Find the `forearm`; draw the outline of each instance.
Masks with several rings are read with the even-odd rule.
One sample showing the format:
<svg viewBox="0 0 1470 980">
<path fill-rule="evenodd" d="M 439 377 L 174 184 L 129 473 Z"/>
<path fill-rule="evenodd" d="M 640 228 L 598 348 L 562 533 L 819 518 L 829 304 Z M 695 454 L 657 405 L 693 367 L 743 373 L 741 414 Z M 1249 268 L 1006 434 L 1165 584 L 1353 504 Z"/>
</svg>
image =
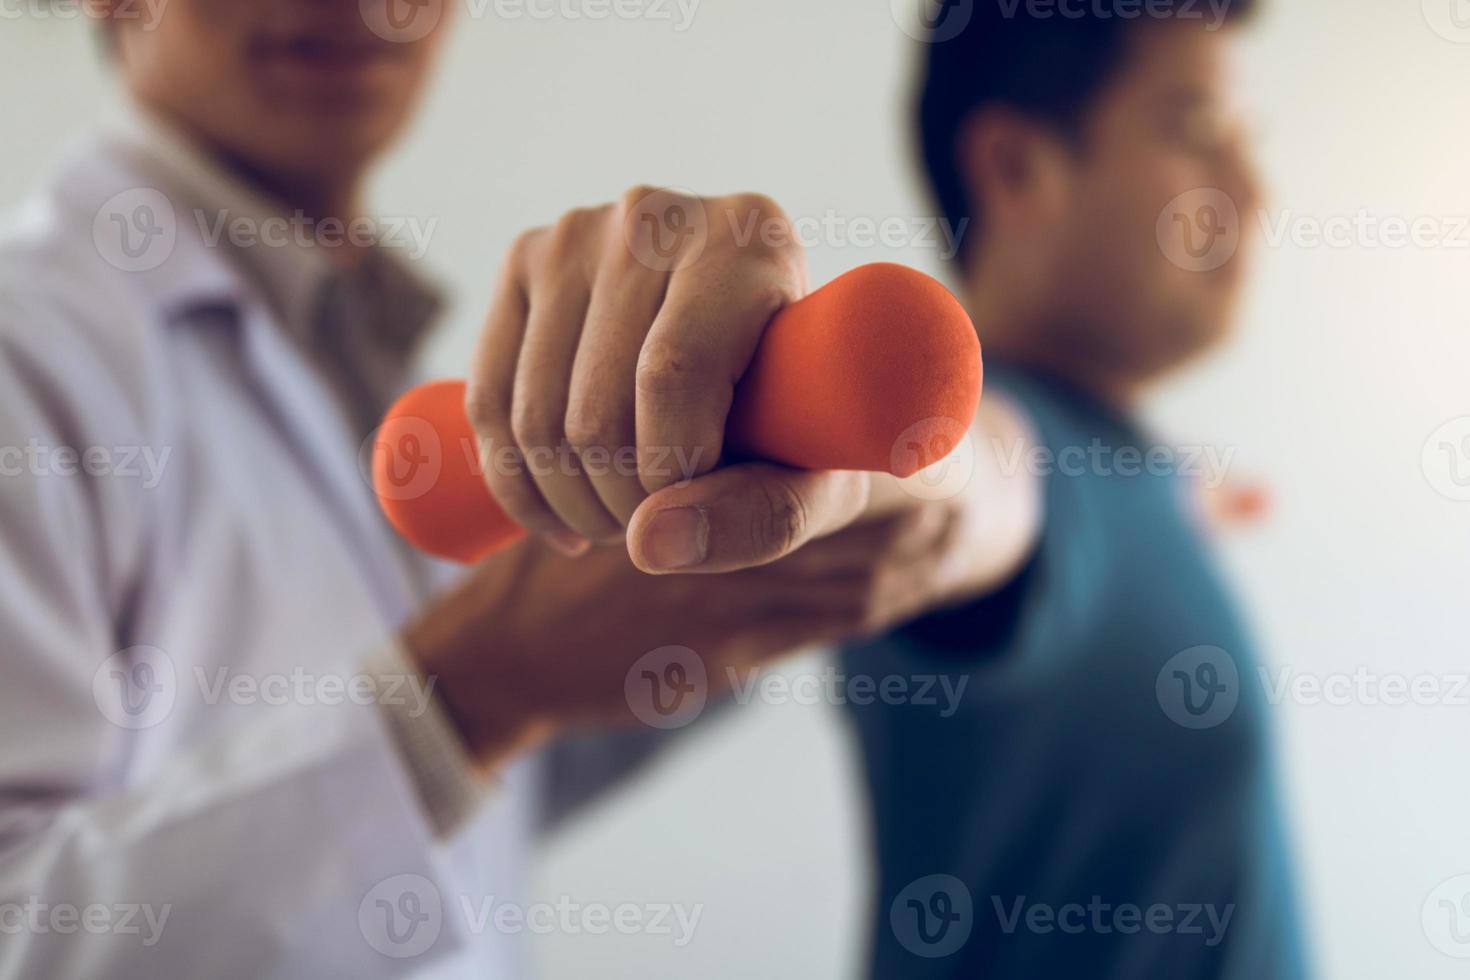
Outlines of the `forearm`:
<svg viewBox="0 0 1470 980">
<path fill-rule="evenodd" d="M 861 520 L 882 518 L 907 509 L 930 507 L 943 510 L 955 524 L 955 533 L 962 542 L 954 558 L 964 564 L 955 576 L 965 584 L 960 594 L 949 597 L 948 605 L 979 597 L 1004 586 L 1022 568 L 1039 540 L 1044 515 L 1042 479 L 1025 464 L 1032 438 L 1023 414 L 1008 401 L 993 397 L 982 404 L 971 427 L 970 436 L 952 455 L 915 475 L 901 480 L 886 474 L 874 474 L 868 505 Z"/>
</svg>

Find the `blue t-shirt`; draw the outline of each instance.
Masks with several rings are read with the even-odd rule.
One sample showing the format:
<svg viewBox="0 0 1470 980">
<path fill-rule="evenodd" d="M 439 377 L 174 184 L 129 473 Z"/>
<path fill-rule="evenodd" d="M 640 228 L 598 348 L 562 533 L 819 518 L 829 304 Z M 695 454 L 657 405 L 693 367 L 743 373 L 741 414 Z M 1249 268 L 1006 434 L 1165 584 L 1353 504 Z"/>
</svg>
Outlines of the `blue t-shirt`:
<svg viewBox="0 0 1470 980">
<path fill-rule="evenodd" d="M 1130 419 L 1058 382 L 989 365 L 986 393 L 1003 391 L 1024 410 L 1037 436 L 1037 453 L 1007 462 L 1046 472 L 1044 530 L 1028 565 L 1007 587 L 975 604 L 925 618 L 888 637 L 845 651 L 850 707 L 871 792 L 878 876 L 872 975 L 882 978 L 1134 978 L 1270 980 L 1304 975 L 1288 854 L 1283 844 L 1262 689 L 1254 652 L 1195 526 L 1189 455 L 1155 448 Z"/>
</svg>

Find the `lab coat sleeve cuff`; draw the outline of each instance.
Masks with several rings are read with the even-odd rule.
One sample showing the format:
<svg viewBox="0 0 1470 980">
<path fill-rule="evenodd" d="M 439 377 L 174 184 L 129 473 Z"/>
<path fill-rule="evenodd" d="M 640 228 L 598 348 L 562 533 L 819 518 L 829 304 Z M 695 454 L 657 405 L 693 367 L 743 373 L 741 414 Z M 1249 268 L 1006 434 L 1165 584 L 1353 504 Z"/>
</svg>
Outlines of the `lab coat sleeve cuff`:
<svg viewBox="0 0 1470 980">
<path fill-rule="evenodd" d="M 443 840 L 453 837 L 474 815 L 494 788 L 491 780 L 477 772 L 459 734 L 440 699 L 432 693 L 432 686 L 402 648 L 394 644 L 371 660 L 365 669 L 384 692 L 397 687 L 429 692 L 427 698 L 378 698 L 392 737 L 437 839 Z M 405 678 L 413 679 L 411 684 L 403 684 Z"/>
</svg>

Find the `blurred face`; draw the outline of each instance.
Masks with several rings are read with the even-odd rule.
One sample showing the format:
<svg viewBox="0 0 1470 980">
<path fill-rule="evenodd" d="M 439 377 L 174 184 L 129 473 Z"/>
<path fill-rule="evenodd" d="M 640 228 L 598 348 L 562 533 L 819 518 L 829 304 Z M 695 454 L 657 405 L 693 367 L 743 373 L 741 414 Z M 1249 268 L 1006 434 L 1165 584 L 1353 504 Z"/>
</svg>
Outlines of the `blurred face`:
<svg viewBox="0 0 1470 980">
<path fill-rule="evenodd" d="M 138 99 L 174 120 L 266 184 L 319 188 L 353 181 L 402 128 L 423 86 L 441 40 L 448 3 L 383 0 L 378 4 L 347 0 L 170 0 L 146 31 L 135 18 L 113 20 L 123 80 Z"/>
<path fill-rule="evenodd" d="M 1226 332 L 1241 288 L 1250 228 L 1254 228 L 1257 191 L 1231 96 L 1233 32 L 1205 30 L 1198 22 L 1154 21 L 1133 30 L 1123 67 L 1095 102 L 1076 147 L 1053 147 L 1044 194 L 1031 194 L 1029 210 L 1011 225 L 1031 277 L 1050 286 L 1038 292 L 1051 307 L 1035 318 L 1056 335 L 1044 339 L 1125 382 L 1143 381 L 1201 351 Z"/>
</svg>

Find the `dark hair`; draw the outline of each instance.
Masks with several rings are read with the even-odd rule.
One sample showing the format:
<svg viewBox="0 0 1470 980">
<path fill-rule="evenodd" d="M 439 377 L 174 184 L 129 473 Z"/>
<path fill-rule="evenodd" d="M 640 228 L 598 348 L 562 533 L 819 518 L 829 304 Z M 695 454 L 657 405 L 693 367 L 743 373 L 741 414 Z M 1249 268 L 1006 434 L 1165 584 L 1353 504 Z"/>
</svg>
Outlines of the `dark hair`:
<svg viewBox="0 0 1470 980">
<path fill-rule="evenodd" d="M 1202 0 L 1176 0 L 1160 3 L 1114 0 L 1112 7 L 1094 0 L 1049 0 L 1044 8 L 1035 0 L 944 0 L 939 16 L 935 17 L 917 108 L 920 148 L 931 192 L 951 227 L 964 228 L 959 254 L 962 258 L 973 235 L 982 232 L 975 202 L 969 200 L 956 151 L 957 137 L 966 119 L 979 107 L 998 103 L 1050 124 L 1069 136 L 1077 134 L 1096 96 L 1125 64 L 1127 41 L 1134 25 L 1167 16 L 1215 24 L 1216 10 Z M 1250 12 L 1254 0 L 1223 0 L 1222 18 L 1232 21 Z"/>
</svg>

